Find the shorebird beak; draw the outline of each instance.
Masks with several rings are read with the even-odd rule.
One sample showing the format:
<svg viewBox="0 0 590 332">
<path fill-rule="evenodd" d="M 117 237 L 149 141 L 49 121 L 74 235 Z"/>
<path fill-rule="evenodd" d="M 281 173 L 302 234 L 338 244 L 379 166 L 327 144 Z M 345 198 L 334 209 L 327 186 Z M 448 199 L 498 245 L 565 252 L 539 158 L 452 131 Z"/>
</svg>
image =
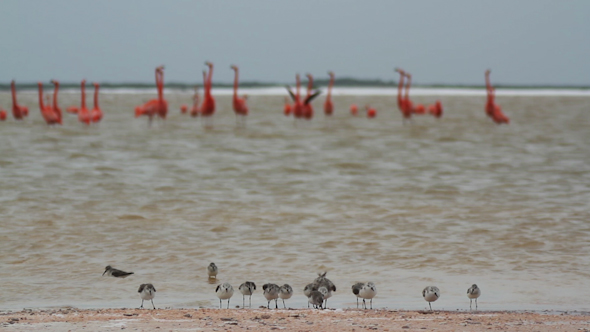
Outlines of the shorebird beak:
<svg viewBox="0 0 590 332">
<path fill-rule="evenodd" d="M 108 270 L 106 268 L 102 275 L 103 277 L 104 275 Z"/>
</svg>

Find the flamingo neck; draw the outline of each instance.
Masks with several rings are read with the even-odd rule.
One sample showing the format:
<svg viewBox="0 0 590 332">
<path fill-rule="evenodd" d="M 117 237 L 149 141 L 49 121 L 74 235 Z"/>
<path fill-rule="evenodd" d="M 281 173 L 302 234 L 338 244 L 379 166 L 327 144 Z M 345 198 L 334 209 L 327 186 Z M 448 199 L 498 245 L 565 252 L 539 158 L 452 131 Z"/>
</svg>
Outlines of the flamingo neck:
<svg viewBox="0 0 590 332">
<path fill-rule="evenodd" d="M 94 102 L 94 108 L 97 109 L 99 108 L 98 97 L 99 89 L 99 85 L 95 85 Z"/>
<path fill-rule="evenodd" d="M 13 106 L 14 108 L 17 104 L 17 99 L 16 92 L 15 83 L 13 80 L 11 83 L 11 90 L 12 96 Z"/>
<path fill-rule="evenodd" d="M 307 93 L 306 97 L 309 97 L 311 94 L 311 92 L 313 88 L 313 78 L 310 76 L 308 79 Z"/>
<path fill-rule="evenodd" d="M 298 102 L 300 98 L 300 91 L 301 85 L 300 78 L 298 75 L 296 78 L 296 84 L 297 88 L 296 95 L 296 101 Z"/>
<path fill-rule="evenodd" d="M 212 87 L 212 81 L 213 65 L 210 65 L 207 79 L 207 87 L 209 91 L 209 95 Z"/>
<path fill-rule="evenodd" d="M 208 94 L 207 81 L 207 74 L 204 70 L 203 73 L 203 84 L 204 94 L 204 98 L 206 98 Z"/>
<path fill-rule="evenodd" d="M 327 99 L 329 100 L 331 98 L 331 94 L 334 83 L 334 76 L 331 76 L 330 79 L 328 89 Z"/>
<path fill-rule="evenodd" d="M 407 77 L 406 89 L 405 94 L 405 99 L 409 99 L 409 92 L 411 85 L 411 77 Z"/>
<path fill-rule="evenodd" d="M 86 99 L 85 90 L 85 81 L 83 81 L 81 85 L 81 109 L 86 109 L 86 102 L 85 97 Z"/>
<path fill-rule="evenodd" d="M 401 73 L 400 75 L 400 81 L 398 83 L 398 99 L 401 99 L 403 93 L 404 77 Z"/>
<path fill-rule="evenodd" d="M 158 97 L 160 101 L 163 100 L 163 70 L 160 69 L 158 73 L 157 74 L 157 81 L 156 81 L 158 93 Z"/>
<path fill-rule="evenodd" d="M 55 83 L 54 89 L 53 102 L 53 106 L 54 108 L 58 108 L 58 96 L 59 84 L 57 83 Z"/>
<path fill-rule="evenodd" d="M 234 68 L 235 74 L 233 90 L 234 88 L 234 99 L 237 99 L 238 97 L 237 95 L 239 75 L 237 67 L 235 70 Z"/>
</svg>

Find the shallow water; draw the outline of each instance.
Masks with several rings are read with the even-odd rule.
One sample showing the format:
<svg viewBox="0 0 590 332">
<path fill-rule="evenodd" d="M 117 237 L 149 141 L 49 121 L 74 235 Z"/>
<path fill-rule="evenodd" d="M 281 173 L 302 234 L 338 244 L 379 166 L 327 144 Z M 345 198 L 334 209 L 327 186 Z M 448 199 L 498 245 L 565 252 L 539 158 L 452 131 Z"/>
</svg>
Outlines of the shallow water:
<svg viewBox="0 0 590 332">
<path fill-rule="evenodd" d="M 200 122 L 177 111 L 180 104 L 190 102 L 189 92 L 169 92 L 170 117 L 148 128 L 146 119 L 133 119 L 133 106 L 154 97 L 144 93 L 102 93 L 100 102 L 106 117 L 98 126 L 84 127 L 74 116 L 66 113 L 64 127 L 48 128 L 41 120 L 34 93 L 19 93 L 19 102 L 30 107 L 32 115 L 24 122 L 0 121 L 0 282 L 0 309 L 72 305 L 78 307 L 136 307 L 141 301 L 136 291 L 140 283 L 152 282 L 158 291 L 155 302 L 158 307 L 217 307 L 216 283 L 207 281 L 206 266 L 213 261 L 220 267 L 219 282 L 229 281 L 236 290 L 231 305 L 241 305 L 237 285 L 246 280 L 255 281 L 259 288 L 253 297 L 253 306 L 266 305 L 260 286 L 267 282 L 292 284 L 295 294 L 289 302 L 292 307 L 306 307 L 302 288 L 325 270 L 339 288 L 328 303 L 330 307 L 351 307 L 357 305 L 349 287 L 356 281 L 374 281 L 379 291 L 373 306 L 406 309 L 427 308 L 420 291 L 427 285 L 437 285 L 443 294 L 432 308 L 453 310 L 468 309 L 467 288 L 474 282 L 481 287 L 480 309 L 589 310 L 590 244 L 590 98 L 577 96 L 500 96 L 496 99 L 512 122 L 507 126 L 496 126 L 484 116 L 483 96 L 440 96 L 446 111 L 441 120 L 421 116 L 405 127 L 390 95 L 336 95 L 336 115 L 327 121 L 321 113 L 322 96 L 315 102 L 316 116 L 311 122 L 296 123 L 282 115 L 283 95 L 253 95 L 248 100 L 251 109 L 246 128 L 236 128 L 229 95 L 218 96 L 213 129 L 204 129 Z M 376 120 L 350 116 L 347 109 L 351 103 L 371 103 L 379 112 Z M 108 264 L 120 269 L 134 271 L 135 275 L 122 280 L 100 276 Z M 77 94 L 61 93 L 61 107 L 78 103 Z M 10 93 L 0 93 L 0 106 L 10 107 Z M 416 96 L 415 102 L 432 103 L 434 96 Z"/>
</svg>

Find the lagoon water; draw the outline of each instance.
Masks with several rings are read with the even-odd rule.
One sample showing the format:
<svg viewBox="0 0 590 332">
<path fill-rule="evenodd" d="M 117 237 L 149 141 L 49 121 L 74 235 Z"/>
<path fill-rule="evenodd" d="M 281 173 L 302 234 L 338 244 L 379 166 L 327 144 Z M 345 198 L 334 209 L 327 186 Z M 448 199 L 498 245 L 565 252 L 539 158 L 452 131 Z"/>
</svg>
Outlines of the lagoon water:
<svg viewBox="0 0 590 332">
<path fill-rule="evenodd" d="M 190 91 L 166 91 L 170 107 L 168 119 L 147 127 L 147 118 L 133 119 L 133 106 L 154 97 L 155 92 L 107 90 L 100 95 L 105 118 L 98 126 L 85 127 L 67 113 L 62 127 L 50 128 L 41 121 L 35 92 L 19 92 L 19 102 L 30 107 L 30 117 L 19 123 L 10 118 L 0 125 L 0 309 L 65 306 L 85 308 L 138 307 L 141 301 L 136 291 L 140 283 L 152 282 L 158 291 L 154 301 L 158 307 L 218 307 L 214 283 L 207 280 L 206 266 L 213 261 L 220 267 L 219 282 L 230 282 L 236 291 L 230 305 L 242 305 L 236 286 L 249 279 L 259 286 L 252 300 L 253 306 L 266 305 L 261 288 L 267 282 L 292 284 L 296 294 L 288 303 L 292 308 L 308 307 L 301 289 L 324 270 L 339 288 L 327 304 L 331 307 L 356 307 L 356 300 L 349 287 L 356 281 L 374 281 L 379 291 L 373 306 L 400 309 L 422 309 L 428 306 L 420 294 L 424 286 L 437 285 L 443 294 L 432 308 L 469 310 L 466 288 L 476 282 L 483 291 L 478 306 L 484 310 L 590 310 L 590 123 L 590 99 L 587 93 L 498 92 L 497 101 L 511 120 L 510 126 L 497 126 L 484 116 L 484 94 L 444 92 L 417 93 L 413 102 L 429 103 L 440 97 L 446 110 L 440 121 L 425 115 L 404 126 L 395 101 L 395 89 L 372 93 L 336 92 L 334 117 L 326 120 L 321 110 L 323 96 L 314 103 L 316 115 L 312 121 L 296 123 L 282 114 L 283 94 L 252 89 L 248 102 L 251 110 L 246 128 L 236 128 L 228 92 L 219 91 L 213 129 L 203 128 L 199 120 L 179 113 L 179 104 L 190 102 Z M 376 119 L 349 116 L 348 106 L 370 104 L 379 111 Z M 101 277 L 105 265 L 136 272 L 127 279 Z M 61 107 L 79 103 L 75 91 L 60 94 Z M 10 93 L 1 92 L 0 105 L 10 108 Z"/>
</svg>

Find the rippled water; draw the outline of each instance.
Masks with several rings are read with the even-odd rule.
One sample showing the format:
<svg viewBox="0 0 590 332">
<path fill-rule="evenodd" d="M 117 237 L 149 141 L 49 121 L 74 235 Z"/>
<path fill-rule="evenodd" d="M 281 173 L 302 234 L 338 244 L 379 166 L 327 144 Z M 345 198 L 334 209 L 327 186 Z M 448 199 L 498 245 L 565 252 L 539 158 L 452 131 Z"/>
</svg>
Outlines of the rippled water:
<svg viewBox="0 0 590 332">
<path fill-rule="evenodd" d="M 321 113 L 322 97 L 316 104 L 316 119 L 296 124 L 282 115 L 282 95 L 252 95 L 248 101 L 252 112 L 245 129 L 236 128 L 229 96 L 219 96 L 214 129 L 204 129 L 198 120 L 179 114 L 178 106 L 191 100 L 188 93 L 174 92 L 166 94 L 172 109 L 168 119 L 148 128 L 146 119 L 133 119 L 133 106 L 153 97 L 146 94 L 102 93 L 101 104 L 106 116 L 99 126 L 87 128 L 67 113 L 63 128 L 47 128 L 40 117 L 34 93 L 21 93 L 18 100 L 31 108 L 32 115 L 25 122 L 0 121 L 0 308 L 40 307 L 70 305 L 81 307 L 135 307 L 141 303 L 136 291 L 140 283 L 153 282 L 159 293 L 154 301 L 158 307 L 216 307 L 215 284 L 207 282 L 206 267 L 213 260 L 220 268 L 219 280 L 232 283 L 236 291 L 231 305 L 241 305 L 236 287 L 245 280 L 255 281 L 259 287 L 252 305 L 267 305 L 259 290 L 265 282 L 290 283 L 296 291 L 290 306 L 307 307 L 301 289 L 323 270 L 339 287 L 328 306 L 348 307 L 357 305 L 349 287 L 356 281 L 375 281 L 379 291 L 374 306 L 417 310 L 428 306 L 420 294 L 425 285 L 438 285 L 443 295 L 432 308 L 468 309 L 467 288 L 474 282 L 481 287 L 480 309 L 590 309 L 587 299 L 590 282 L 590 97 L 531 96 L 498 96 L 498 101 L 512 121 L 509 126 L 496 126 L 484 116 L 484 96 L 442 96 L 446 114 L 439 122 L 430 117 L 415 118 L 414 124 L 403 126 L 393 96 L 339 95 L 335 98 L 336 116 L 328 122 Z M 375 120 L 350 116 L 346 110 L 352 101 L 362 105 L 369 102 L 380 112 Z M 100 276 L 107 264 L 136 274 L 123 280 Z M 62 107 L 77 102 L 77 95 L 65 93 L 61 96 Z M 10 95 L 0 93 L 0 106 L 10 107 Z M 433 96 L 416 96 L 415 102 L 433 102 Z"/>
</svg>

